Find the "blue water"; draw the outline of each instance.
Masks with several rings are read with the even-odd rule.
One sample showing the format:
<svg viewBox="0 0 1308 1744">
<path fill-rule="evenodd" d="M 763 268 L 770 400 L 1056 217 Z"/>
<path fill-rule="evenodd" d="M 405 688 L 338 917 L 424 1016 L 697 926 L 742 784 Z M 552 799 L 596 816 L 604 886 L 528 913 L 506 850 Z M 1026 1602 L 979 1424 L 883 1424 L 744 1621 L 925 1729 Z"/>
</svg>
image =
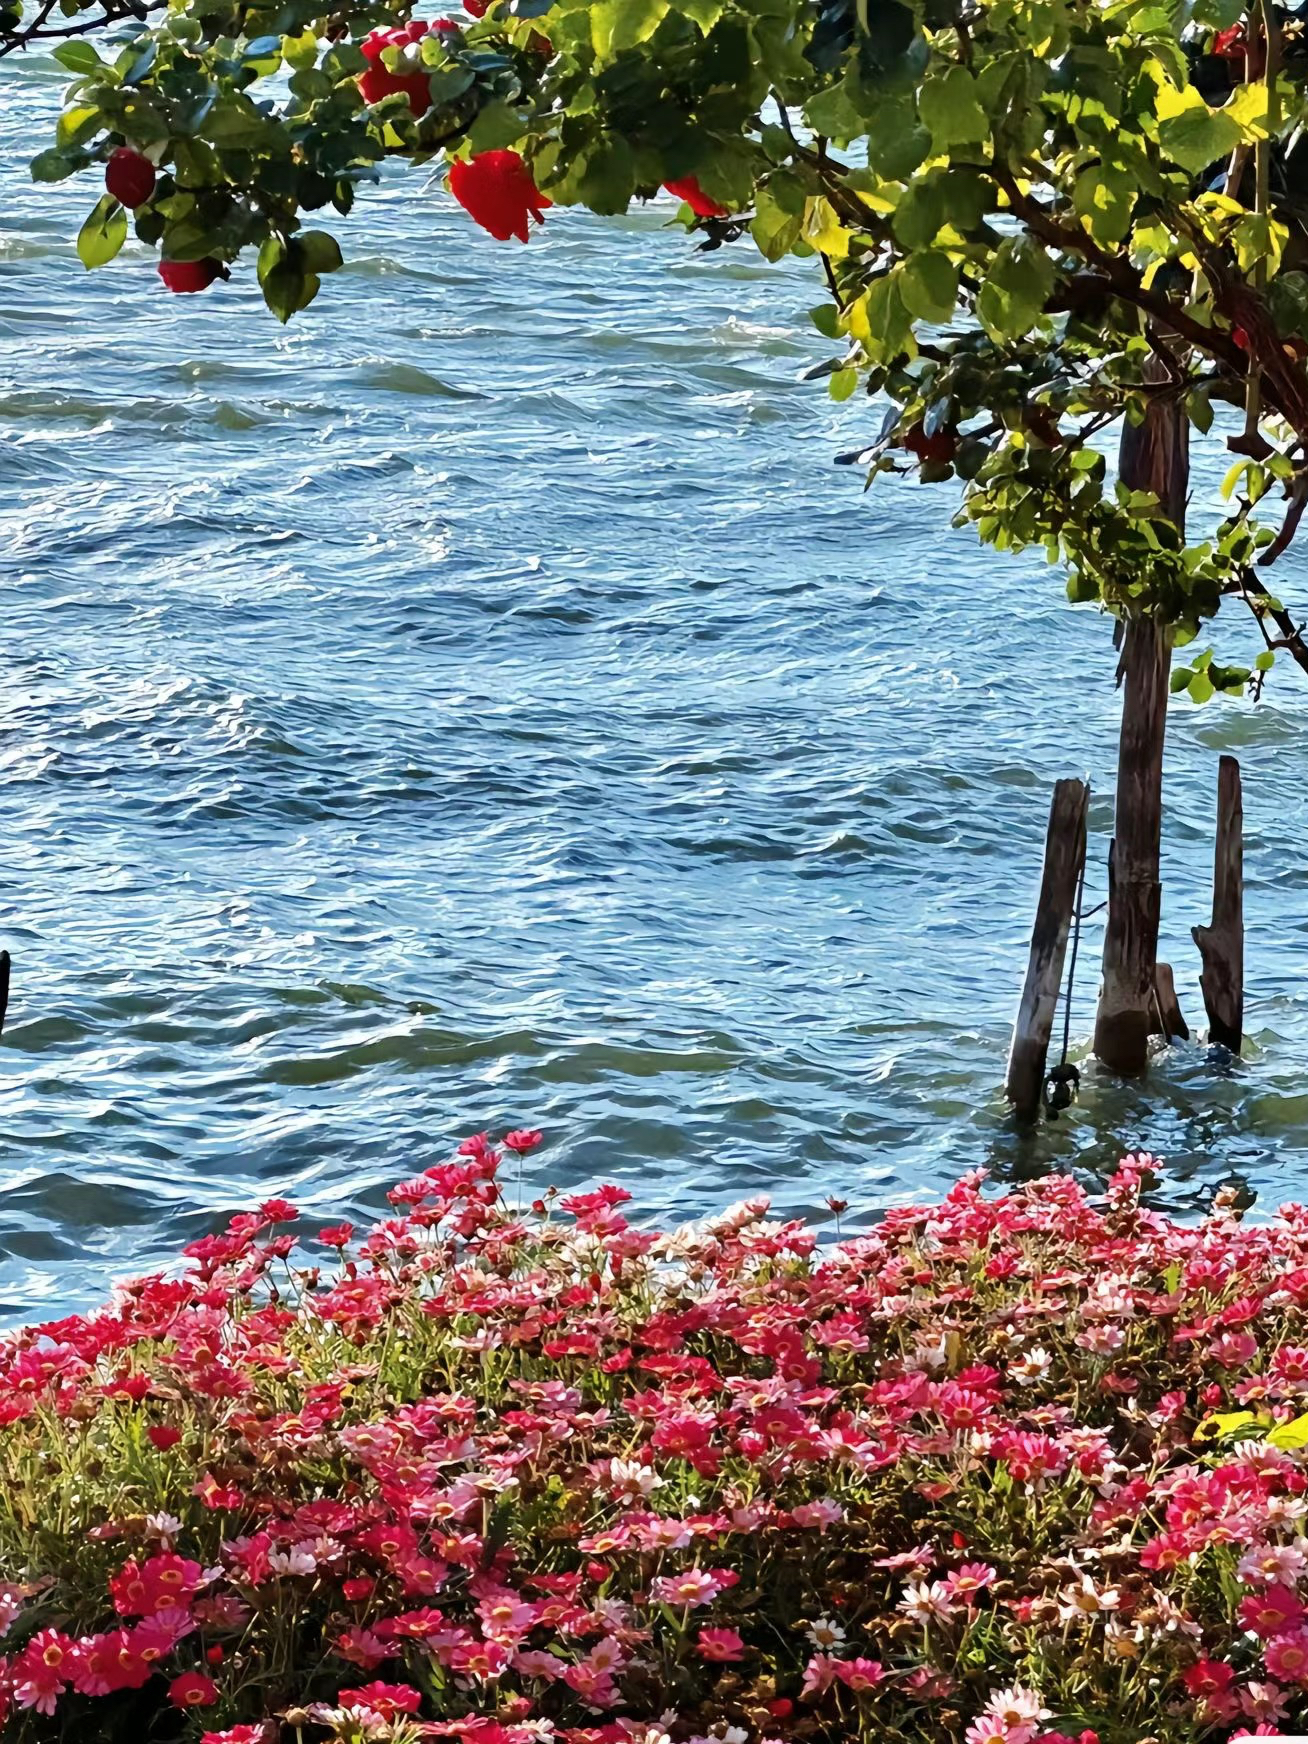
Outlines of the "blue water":
<svg viewBox="0 0 1308 1744">
<path fill-rule="evenodd" d="M 93 187 L 32 187 L 24 163 L 45 141 L 63 75 L 46 63 L 0 63 L 0 939 L 15 955 L 15 994 L 0 1050 L 0 1315 L 80 1301 L 275 1188 L 334 1218 L 381 1204 L 385 1185 L 472 1129 L 530 1120 L 550 1134 L 535 1181 L 621 1177 L 648 1207 L 687 1215 L 764 1188 L 789 1212 L 842 1193 L 858 1215 L 938 1187 L 967 1167 L 1103 1166 L 1123 1144 L 1148 1143 L 1175 1159 L 1177 1203 L 1242 1176 L 1273 1201 L 1308 1191 L 1308 804 L 1303 796 L 1308 689 L 1291 669 L 1261 705 L 1173 706 L 1168 769 L 1165 940 L 1191 1020 L 1202 1018 L 1190 925 L 1206 917 L 1217 753 L 1237 751 L 1246 777 L 1249 1025 L 1246 1059 L 1224 1070 L 1201 1047 L 1171 1049 L 1141 1089 L 1088 1078 L 1081 1106 L 1031 1141 L 1013 1134 L 998 1096 L 1053 779 L 1087 771 L 1094 782 L 1092 900 L 1101 894 L 1117 716 L 1108 624 L 1069 607 L 1043 564 L 994 558 L 949 526 L 950 493 L 893 483 L 870 492 L 831 460 L 880 421 L 865 403 L 836 408 L 799 374 L 827 353 L 805 316 L 821 289 L 800 262 L 770 269 L 746 247 L 697 255 L 660 205 L 618 222 L 558 211 L 526 250 L 484 238 L 422 174 L 393 174 L 338 230 L 351 264 L 288 331 L 264 314 L 251 270 L 199 298 L 170 298 L 135 244 L 106 272 L 85 275 L 71 245 Z M 1092 1022 L 1099 921 L 1089 928 L 1073 1014 L 1078 1058 Z M 1308 605 L 1303 554 L 1282 564 L 1280 586 Z M 1250 645 L 1234 622 L 1222 650 Z M 1207 454 L 1203 490 L 1225 465 Z"/>
</svg>

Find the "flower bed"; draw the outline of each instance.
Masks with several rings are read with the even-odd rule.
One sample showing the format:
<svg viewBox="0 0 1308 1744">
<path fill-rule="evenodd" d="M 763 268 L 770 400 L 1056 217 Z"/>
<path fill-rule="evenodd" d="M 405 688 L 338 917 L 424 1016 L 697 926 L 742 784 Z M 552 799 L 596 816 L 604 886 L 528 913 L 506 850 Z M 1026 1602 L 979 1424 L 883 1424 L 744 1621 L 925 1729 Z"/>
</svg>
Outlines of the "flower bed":
<svg viewBox="0 0 1308 1744">
<path fill-rule="evenodd" d="M 189 1248 L 190 1270 L 123 1287 L 105 1309 L 28 1330 L 0 1346 L 0 1603 L 4 1738 L 279 1744 L 431 1737 L 475 1744 L 933 1740 L 988 1744 L 1136 1744 L 1308 1729 L 1308 1474 L 1298 1410 L 1308 1390 L 1308 1213 L 1289 1208 L 1273 1226 L 1243 1225 L 1227 1204 L 1191 1228 L 1141 1206 L 1151 1160 L 1127 1157 L 1101 1203 L 1061 1176 L 988 1198 L 973 1177 L 936 1206 L 891 1211 L 870 1236 L 823 1250 L 810 1227 L 769 1221 L 762 1201 L 666 1236 L 632 1227 L 617 1188 L 539 1202 L 520 1216 L 499 1195 L 497 1150 L 479 1139 L 391 1195 L 398 1214 L 357 1238 L 347 1225 L 304 1237 L 332 1258 L 321 1270 L 296 1243 L 293 1207 L 276 1200 Z M 504 1144 L 526 1152 L 540 1135 L 516 1132 Z"/>
</svg>

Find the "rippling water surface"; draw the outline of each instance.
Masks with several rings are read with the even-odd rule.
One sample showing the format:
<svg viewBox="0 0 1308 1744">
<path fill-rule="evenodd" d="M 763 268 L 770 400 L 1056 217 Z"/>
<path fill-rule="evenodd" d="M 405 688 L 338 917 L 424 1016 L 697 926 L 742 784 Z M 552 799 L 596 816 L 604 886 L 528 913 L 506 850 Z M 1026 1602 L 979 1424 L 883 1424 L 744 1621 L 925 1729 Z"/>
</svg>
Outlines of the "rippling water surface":
<svg viewBox="0 0 1308 1744">
<path fill-rule="evenodd" d="M 380 1205 L 385 1186 L 471 1129 L 528 1119 L 549 1129 L 539 1179 L 624 1178 L 646 1205 L 688 1214 L 764 1189 L 790 1212 L 842 1192 L 860 1213 L 935 1188 L 966 1167 L 1102 1166 L 1127 1141 L 1169 1153 L 1179 1204 L 1236 1175 L 1273 1200 L 1308 1192 L 1308 808 L 1304 798 L 1306 689 L 1287 673 L 1264 704 L 1172 709 L 1164 938 L 1190 1016 L 1201 1015 L 1189 925 L 1205 917 L 1217 753 L 1240 753 L 1246 778 L 1250 1042 L 1233 1068 L 1183 1046 L 1160 1060 L 1143 1092 L 1088 1078 L 1082 1106 L 1032 1141 L 1011 1132 L 998 1095 L 1052 779 L 1089 771 L 1101 863 L 1117 717 L 1107 625 L 1068 608 L 1044 567 L 981 556 L 940 492 L 877 487 L 830 463 L 874 421 L 796 378 L 825 353 L 804 312 L 821 294 L 804 267 L 768 268 L 745 248 L 697 256 L 659 208 L 616 222 L 557 212 L 527 250 L 493 244 L 417 174 L 388 179 L 339 230 L 352 264 L 289 331 L 264 314 L 250 272 L 200 298 L 170 298 L 135 245 L 107 272 L 85 275 L 71 245 L 91 190 L 32 187 L 24 169 L 58 104 L 57 68 L 0 65 L 0 937 L 15 955 L 15 995 L 0 1051 L 0 1314 L 78 1301 L 275 1188 L 333 1216 Z M 1077 987 L 1075 1038 L 1091 1026 L 1098 921 Z M 1302 555 L 1281 584 L 1308 604 Z"/>
</svg>

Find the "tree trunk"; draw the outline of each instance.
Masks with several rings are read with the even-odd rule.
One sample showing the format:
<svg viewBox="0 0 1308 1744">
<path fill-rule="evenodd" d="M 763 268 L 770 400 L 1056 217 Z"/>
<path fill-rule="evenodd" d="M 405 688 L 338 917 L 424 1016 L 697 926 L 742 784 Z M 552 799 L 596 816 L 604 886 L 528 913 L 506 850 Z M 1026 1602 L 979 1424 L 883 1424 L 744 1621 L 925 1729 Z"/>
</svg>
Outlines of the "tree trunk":
<svg viewBox="0 0 1308 1744">
<path fill-rule="evenodd" d="M 1198 926 L 1191 929 L 1203 960 L 1201 987 L 1210 1025 L 1209 1040 L 1238 1054 L 1241 1048 L 1243 1020 L 1243 946 L 1242 794 L 1239 763 L 1233 756 L 1220 757 L 1212 923 L 1207 927 Z"/>
<path fill-rule="evenodd" d="M 1126 622 L 1119 670 L 1123 694 L 1115 811 L 1115 835 L 1109 858 L 1109 904 L 1104 944 L 1103 975 L 1093 1049 L 1102 1064 L 1124 1075 L 1139 1075 L 1146 1068 L 1155 994 L 1161 891 L 1159 869 L 1162 811 L 1162 770 L 1171 649 L 1169 630 L 1153 618 L 1139 617 Z M 1164 513 L 1183 535 L 1188 484 L 1188 420 L 1180 399 L 1159 396 L 1139 426 L 1123 426 L 1118 473 L 1129 488 L 1154 492 Z"/>
</svg>

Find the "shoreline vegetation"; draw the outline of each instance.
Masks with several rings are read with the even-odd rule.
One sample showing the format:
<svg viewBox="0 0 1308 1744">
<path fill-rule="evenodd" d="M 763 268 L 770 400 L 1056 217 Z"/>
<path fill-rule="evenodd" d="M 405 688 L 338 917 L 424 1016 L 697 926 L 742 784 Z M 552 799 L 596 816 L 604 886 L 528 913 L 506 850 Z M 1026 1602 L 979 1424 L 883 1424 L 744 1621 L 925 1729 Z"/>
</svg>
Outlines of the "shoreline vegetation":
<svg viewBox="0 0 1308 1744">
<path fill-rule="evenodd" d="M 541 1137 L 525 1130 L 464 1141 L 455 1157 L 392 1190 L 393 1214 L 369 1229 L 300 1230 L 295 1207 L 276 1199 L 187 1248 L 187 1269 L 121 1286 L 102 1309 L 24 1330 L 0 1345 L 0 1689 L 5 1740 L 205 1740 L 210 1744 L 457 1740 L 465 1744 L 663 1744 L 932 1739 L 953 1744 L 1174 1744 L 1304 1728 L 1308 1704 L 1307 1512 L 1308 1210 L 1284 1207 L 1272 1224 L 1247 1223 L 1224 1192 L 1199 1223 L 1179 1224 L 1146 1204 L 1154 1159 L 1127 1156 L 1099 1199 L 1063 1176 L 995 1192 L 971 1175 L 937 1204 L 890 1210 L 870 1233 L 830 1246 L 802 1221 L 772 1222 L 761 1198 L 667 1234 L 637 1226 L 616 1186 L 513 1206 L 499 1187 Z"/>
</svg>

